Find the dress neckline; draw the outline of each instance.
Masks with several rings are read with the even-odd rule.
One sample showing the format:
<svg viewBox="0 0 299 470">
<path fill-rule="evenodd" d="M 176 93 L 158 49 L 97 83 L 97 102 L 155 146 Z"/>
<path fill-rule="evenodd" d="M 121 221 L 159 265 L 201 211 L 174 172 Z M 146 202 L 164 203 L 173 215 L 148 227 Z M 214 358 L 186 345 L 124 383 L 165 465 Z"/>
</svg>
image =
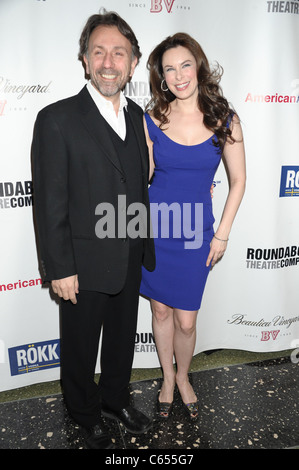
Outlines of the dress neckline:
<svg viewBox="0 0 299 470">
<path fill-rule="evenodd" d="M 197 144 L 189 145 L 179 143 L 175 141 L 165 134 L 160 128 L 153 120 L 149 114 L 147 113 L 146 113 L 149 118 L 156 128 L 161 132 L 164 137 L 172 143 L 178 145 L 182 147 L 191 148 L 197 147 L 203 144 L 208 143 L 214 136 L 215 138 L 215 134 L 213 134 L 208 138 L 202 142 Z"/>
</svg>

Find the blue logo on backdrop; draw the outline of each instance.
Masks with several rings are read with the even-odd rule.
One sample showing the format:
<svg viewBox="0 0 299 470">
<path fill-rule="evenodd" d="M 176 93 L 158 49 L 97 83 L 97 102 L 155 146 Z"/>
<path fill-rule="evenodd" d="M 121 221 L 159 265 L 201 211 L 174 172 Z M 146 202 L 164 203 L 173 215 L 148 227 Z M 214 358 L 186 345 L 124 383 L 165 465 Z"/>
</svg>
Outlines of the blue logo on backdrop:
<svg viewBox="0 0 299 470">
<path fill-rule="evenodd" d="M 299 166 L 282 166 L 281 176 L 280 193 L 280 197 L 284 197 L 299 196 Z"/>
<path fill-rule="evenodd" d="M 36 371 L 43 370 L 60 366 L 60 341 L 58 340 L 53 340 L 19 346 L 8 349 L 11 373 L 12 376 Z"/>
</svg>

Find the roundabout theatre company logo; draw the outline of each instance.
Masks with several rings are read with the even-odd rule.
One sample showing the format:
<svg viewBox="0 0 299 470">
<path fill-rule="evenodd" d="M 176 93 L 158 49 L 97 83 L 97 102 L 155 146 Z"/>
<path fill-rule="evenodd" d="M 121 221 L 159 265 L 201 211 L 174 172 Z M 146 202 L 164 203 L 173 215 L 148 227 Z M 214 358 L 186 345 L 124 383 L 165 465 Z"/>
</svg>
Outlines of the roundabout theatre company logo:
<svg viewBox="0 0 299 470">
<path fill-rule="evenodd" d="M 283 247 L 275 248 L 248 248 L 247 251 L 246 267 L 249 269 L 258 269 L 271 270 L 275 269 L 288 268 L 299 265 L 299 246 L 294 245 L 292 246 Z"/>
<path fill-rule="evenodd" d="M 267 8 L 267 12 L 269 13 L 294 14 L 299 14 L 299 0 L 285 1 L 267 0 L 266 2 Z"/>
<path fill-rule="evenodd" d="M 32 181 L 26 181 L 0 182 L 0 209 L 11 209 L 27 207 L 33 205 L 33 190 Z"/>
</svg>

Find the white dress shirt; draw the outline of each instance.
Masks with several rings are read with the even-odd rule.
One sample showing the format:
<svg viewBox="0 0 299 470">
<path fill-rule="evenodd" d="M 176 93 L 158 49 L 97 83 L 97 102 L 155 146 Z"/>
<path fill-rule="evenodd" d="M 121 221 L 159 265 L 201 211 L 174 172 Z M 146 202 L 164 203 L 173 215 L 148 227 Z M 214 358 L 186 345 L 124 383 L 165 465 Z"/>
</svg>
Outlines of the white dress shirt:
<svg viewBox="0 0 299 470">
<path fill-rule="evenodd" d="M 126 124 L 124 112 L 128 104 L 124 94 L 120 91 L 120 102 L 118 114 L 117 116 L 112 103 L 112 102 L 103 97 L 95 88 L 89 80 L 87 87 L 90 94 L 99 110 L 101 114 L 105 119 L 108 123 L 119 136 L 123 140 L 125 140 L 126 134 Z"/>
</svg>

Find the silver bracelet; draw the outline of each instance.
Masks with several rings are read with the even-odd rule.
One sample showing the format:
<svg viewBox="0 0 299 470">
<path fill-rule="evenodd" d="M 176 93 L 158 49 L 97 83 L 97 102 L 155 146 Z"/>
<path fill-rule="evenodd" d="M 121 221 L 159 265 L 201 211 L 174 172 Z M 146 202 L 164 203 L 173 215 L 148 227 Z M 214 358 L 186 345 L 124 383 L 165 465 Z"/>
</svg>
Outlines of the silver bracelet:
<svg viewBox="0 0 299 470">
<path fill-rule="evenodd" d="M 229 239 L 224 240 L 219 238 L 214 235 L 214 238 L 218 240 L 223 242 L 227 242 Z"/>
</svg>

